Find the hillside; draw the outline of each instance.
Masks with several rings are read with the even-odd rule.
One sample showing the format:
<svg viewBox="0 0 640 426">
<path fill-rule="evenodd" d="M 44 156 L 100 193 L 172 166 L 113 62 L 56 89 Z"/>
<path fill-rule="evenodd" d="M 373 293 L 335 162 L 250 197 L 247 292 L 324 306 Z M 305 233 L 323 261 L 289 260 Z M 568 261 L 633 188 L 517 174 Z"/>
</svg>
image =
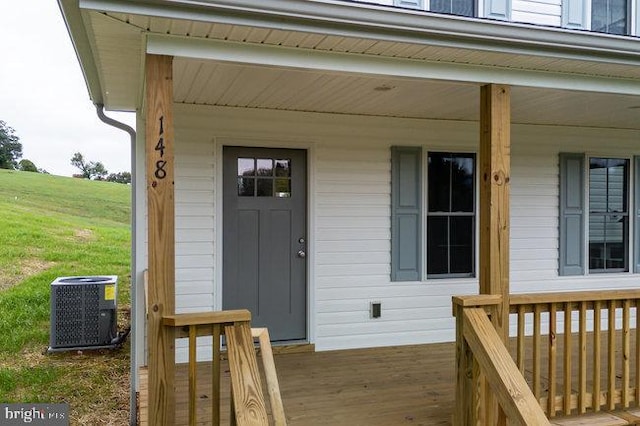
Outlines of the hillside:
<svg viewBox="0 0 640 426">
<path fill-rule="evenodd" d="M 0 292 L 0 402 L 66 402 L 70 403 L 72 424 L 126 424 L 128 415 L 128 374 L 129 364 L 128 345 L 118 351 L 88 351 L 84 353 L 70 352 L 52 355 L 42 355 L 49 342 L 49 285 L 58 276 L 81 275 L 115 275 L 119 277 L 118 294 L 121 328 L 128 323 L 130 243 L 130 186 L 25 172 L 0 170 Z"/>
</svg>

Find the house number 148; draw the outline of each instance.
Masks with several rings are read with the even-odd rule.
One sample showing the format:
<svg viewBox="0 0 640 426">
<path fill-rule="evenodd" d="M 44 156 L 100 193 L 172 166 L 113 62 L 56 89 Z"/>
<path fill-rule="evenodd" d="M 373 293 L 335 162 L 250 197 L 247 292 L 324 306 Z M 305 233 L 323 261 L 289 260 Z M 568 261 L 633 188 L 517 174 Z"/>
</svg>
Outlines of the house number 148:
<svg viewBox="0 0 640 426">
<path fill-rule="evenodd" d="M 162 158 L 164 158 L 164 153 L 165 149 L 163 133 L 163 121 L 164 117 L 162 115 L 159 120 L 160 122 L 159 138 L 158 142 L 155 147 L 155 151 L 159 151 L 160 159 L 155 162 L 156 168 L 154 173 L 155 177 L 159 179 L 164 179 L 167 174 L 166 170 L 164 168 L 168 162 Z"/>
</svg>

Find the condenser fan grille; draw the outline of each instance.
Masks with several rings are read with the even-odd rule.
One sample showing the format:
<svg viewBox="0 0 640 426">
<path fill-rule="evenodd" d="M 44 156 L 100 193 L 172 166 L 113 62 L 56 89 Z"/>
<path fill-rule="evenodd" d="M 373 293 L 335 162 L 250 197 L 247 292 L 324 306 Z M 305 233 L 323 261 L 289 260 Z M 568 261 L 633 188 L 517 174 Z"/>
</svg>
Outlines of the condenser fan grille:
<svg viewBox="0 0 640 426">
<path fill-rule="evenodd" d="M 57 287 L 55 307 L 56 313 L 56 327 L 55 346 L 61 346 L 90 345 L 99 343 L 99 335 L 100 293 L 101 287 L 93 285 L 68 285 Z"/>
</svg>

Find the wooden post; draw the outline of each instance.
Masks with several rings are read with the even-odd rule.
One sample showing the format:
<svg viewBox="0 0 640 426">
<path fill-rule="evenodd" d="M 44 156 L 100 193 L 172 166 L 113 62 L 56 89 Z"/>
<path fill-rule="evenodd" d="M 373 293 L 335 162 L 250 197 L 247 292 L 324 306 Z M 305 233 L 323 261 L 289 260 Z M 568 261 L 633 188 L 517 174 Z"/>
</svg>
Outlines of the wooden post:
<svg viewBox="0 0 640 426">
<path fill-rule="evenodd" d="M 148 221 L 148 272 L 149 278 L 148 301 L 148 347 L 149 395 L 148 416 L 150 425 L 175 425 L 175 397 L 174 386 L 175 342 L 173 328 L 162 326 L 162 316 L 175 314 L 175 282 L 174 171 L 174 144 L 172 56 L 146 55 L 146 170 Z"/>
<path fill-rule="evenodd" d="M 480 239 L 479 248 L 480 269 L 479 280 L 480 294 L 502 295 L 502 303 L 496 306 L 491 318 L 492 323 L 501 339 L 506 343 L 508 337 L 509 323 L 509 199 L 510 177 L 510 87 L 501 85 L 490 84 L 481 87 L 480 136 Z M 486 385 L 484 389 L 486 404 L 486 424 L 505 424 L 504 414 L 496 410 L 497 405 Z"/>
</svg>

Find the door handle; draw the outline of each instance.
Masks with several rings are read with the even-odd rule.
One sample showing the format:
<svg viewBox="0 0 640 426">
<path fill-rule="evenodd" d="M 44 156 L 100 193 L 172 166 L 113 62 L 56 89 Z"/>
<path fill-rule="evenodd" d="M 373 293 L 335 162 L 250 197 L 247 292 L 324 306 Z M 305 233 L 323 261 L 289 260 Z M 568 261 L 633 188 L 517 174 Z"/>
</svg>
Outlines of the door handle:
<svg viewBox="0 0 640 426">
<path fill-rule="evenodd" d="M 306 256 L 306 252 L 304 250 L 300 250 L 297 252 L 297 256 L 300 258 L 305 258 Z"/>
</svg>

